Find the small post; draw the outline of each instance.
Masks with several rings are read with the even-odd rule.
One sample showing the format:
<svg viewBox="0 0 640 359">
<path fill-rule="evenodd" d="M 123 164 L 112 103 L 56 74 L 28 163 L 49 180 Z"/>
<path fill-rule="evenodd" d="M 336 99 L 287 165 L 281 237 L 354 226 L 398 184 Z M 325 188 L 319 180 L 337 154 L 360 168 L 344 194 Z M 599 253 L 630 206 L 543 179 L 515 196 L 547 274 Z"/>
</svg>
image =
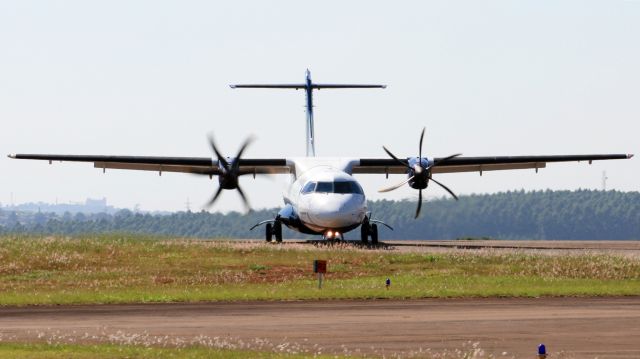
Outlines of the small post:
<svg viewBox="0 0 640 359">
<path fill-rule="evenodd" d="M 327 261 L 325 260 L 314 260 L 313 264 L 313 268 L 314 272 L 318 274 L 318 288 L 321 289 L 322 285 L 323 277 L 326 272 L 327 265 Z"/>
<path fill-rule="evenodd" d="M 547 358 L 546 346 L 544 344 L 540 344 L 538 347 L 538 359 L 543 359 Z"/>
</svg>

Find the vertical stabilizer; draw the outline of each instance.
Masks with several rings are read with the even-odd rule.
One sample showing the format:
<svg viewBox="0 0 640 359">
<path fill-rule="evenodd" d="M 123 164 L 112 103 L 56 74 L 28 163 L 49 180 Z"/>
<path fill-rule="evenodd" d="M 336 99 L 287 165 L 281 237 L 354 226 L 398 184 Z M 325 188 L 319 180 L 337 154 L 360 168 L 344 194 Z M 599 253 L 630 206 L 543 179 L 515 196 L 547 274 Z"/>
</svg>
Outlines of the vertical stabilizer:
<svg viewBox="0 0 640 359">
<path fill-rule="evenodd" d="M 309 69 L 306 69 L 306 85 L 305 89 L 306 95 L 306 157 L 315 157 L 315 136 L 314 129 L 313 106 L 313 92 L 311 77 Z"/>
<path fill-rule="evenodd" d="M 311 79 L 310 71 L 307 68 L 305 82 L 302 84 L 258 84 L 236 85 L 230 85 L 231 88 L 258 88 L 281 89 L 304 89 L 306 96 L 306 156 L 315 157 L 315 134 L 314 127 L 313 104 L 313 90 L 318 89 L 330 89 L 353 88 L 386 88 L 386 85 L 338 84 L 314 84 Z"/>
</svg>

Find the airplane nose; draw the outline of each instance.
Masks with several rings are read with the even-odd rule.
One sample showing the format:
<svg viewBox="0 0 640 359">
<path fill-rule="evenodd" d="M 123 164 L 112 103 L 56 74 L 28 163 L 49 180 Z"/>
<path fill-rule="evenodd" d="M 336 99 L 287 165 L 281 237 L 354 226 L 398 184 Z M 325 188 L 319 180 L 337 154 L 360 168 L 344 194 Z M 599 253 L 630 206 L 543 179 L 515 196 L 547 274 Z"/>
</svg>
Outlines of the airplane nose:
<svg viewBox="0 0 640 359">
<path fill-rule="evenodd" d="M 328 228 L 340 228 L 349 226 L 360 222 L 361 218 L 360 214 L 362 206 L 360 202 L 354 195 L 338 195 L 334 196 L 327 196 L 324 201 L 316 202 L 310 214 L 311 218 L 316 225 Z"/>
</svg>

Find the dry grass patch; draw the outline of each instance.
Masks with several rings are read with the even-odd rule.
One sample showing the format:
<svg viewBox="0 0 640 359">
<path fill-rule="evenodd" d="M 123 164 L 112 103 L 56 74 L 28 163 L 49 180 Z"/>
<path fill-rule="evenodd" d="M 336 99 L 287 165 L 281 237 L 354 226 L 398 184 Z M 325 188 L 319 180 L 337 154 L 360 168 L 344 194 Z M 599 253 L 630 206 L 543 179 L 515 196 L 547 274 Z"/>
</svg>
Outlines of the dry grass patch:
<svg viewBox="0 0 640 359">
<path fill-rule="evenodd" d="M 172 240 L 130 235 L 101 235 L 96 236 L 62 237 L 8 236 L 0 239 L 0 304 L 81 303 L 266 299 L 365 298 L 380 297 L 399 298 L 508 295 L 519 296 L 554 295 L 640 295 L 640 259 L 599 253 L 561 254 L 554 255 L 533 251 L 456 250 L 447 253 L 403 252 L 382 249 L 374 250 L 347 245 L 331 246 L 314 246 L 299 244 L 269 244 L 261 242 L 222 241 Z M 311 270 L 313 259 L 327 259 L 329 263 L 324 290 L 319 292 L 314 284 L 316 279 Z M 386 277 L 393 277 L 393 290 L 385 291 L 383 284 Z"/>
</svg>

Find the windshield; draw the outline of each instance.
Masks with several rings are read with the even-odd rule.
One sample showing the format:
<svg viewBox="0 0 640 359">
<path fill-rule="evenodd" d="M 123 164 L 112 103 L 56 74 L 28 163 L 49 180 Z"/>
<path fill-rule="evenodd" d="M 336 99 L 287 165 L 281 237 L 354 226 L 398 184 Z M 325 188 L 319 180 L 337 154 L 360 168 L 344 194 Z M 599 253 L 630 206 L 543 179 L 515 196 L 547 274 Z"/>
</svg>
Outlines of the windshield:
<svg viewBox="0 0 640 359">
<path fill-rule="evenodd" d="M 353 181 L 335 181 L 331 182 L 325 181 L 321 181 L 319 182 L 310 182 L 305 185 L 302 190 L 302 194 L 313 193 L 311 192 L 320 193 L 327 193 L 350 194 L 363 194 L 363 190 L 357 182 Z"/>
<path fill-rule="evenodd" d="M 316 182 L 308 182 L 304 187 L 301 192 L 303 194 L 311 193 L 315 190 L 316 184 Z"/>
</svg>

